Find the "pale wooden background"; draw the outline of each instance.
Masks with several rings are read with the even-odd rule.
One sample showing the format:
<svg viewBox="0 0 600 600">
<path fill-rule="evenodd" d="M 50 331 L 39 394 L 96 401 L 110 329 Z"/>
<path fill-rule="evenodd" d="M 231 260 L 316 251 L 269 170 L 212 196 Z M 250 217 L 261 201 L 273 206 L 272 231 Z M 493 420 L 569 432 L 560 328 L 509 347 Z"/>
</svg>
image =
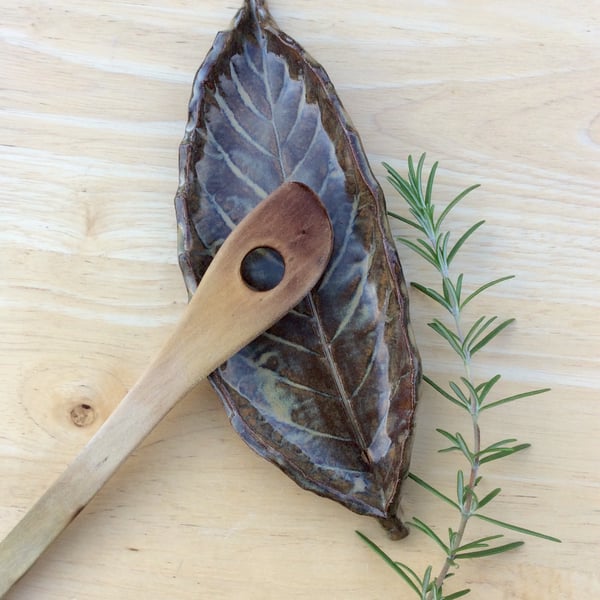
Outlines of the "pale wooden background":
<svg viewBox="0 0 600 600">
<path fill-rule="evenodd" d="M 457 212 L 451 225 L 458 230 L 482 217 L 489 222 L 459 260 L 472 284 L 513 272 L 518 278 L 483 296 L 476 312 L 518 318 L 516 326 L 475 362 L 479 376 L 504 373 L 505 394 L 550 385 L 553 392 L 488 414 L 482 424 L 486 440 L 510 436 L 534 443 L 531 451 L 485 469 L 489 484 L 506 490 L 489 513 L 563 538 L 562 546 L 533 539 L 515 554 L 463 564 L 455 582 L 487 600 L 596 597 L 599 593 L 600 479 L 599 317 L 600 50 L 599 9 L 597 2 L 447 1 L 271 0 L 273 16 L 326 67 L 361 134 L 376 173 L 383 178 L 382 159 L 404 168 L 406 156 L 423 152 L 441 161 L 437 199 L 442 204 L 471 182 L 484 184 Z M 229 0 L 155 0 L 144 2 L 41 0 L 2 3 L 0 186 L 0 536 L 6 533 L 66 464 L 133 383 L 180 315 L 187 298 L 176 262 L 176 231 L 172 200 L 177 184 L 177 146 L 182 135 L 192 77 L 218 30 L 226 28 L 239 5 Z M 379 599 L 412 597 L 400 579 L 353 534 L 356 527 L 373 537 L 398 559 L 418 569 L 442 562 L 436 548 L 417 532 L 401 543 L 387 542 L 376 524 L 301 490 L 247 449 L 230 428 L 216 395 L 205 384 L 174 410 L 70 528 L 7 597 L 11 599 L 191 599 Z M 433 428 L 468 429 L 458 412 L 424 388 L 413 463 L 414 470 L 451 493 L 456 459 L 434 453 L 442 444 Z M 425 298 L 413 297 L 413 321 L 428 374 L 443 380 L 457 371 L 453 359 L 424 325 L 435 309 Z M 405 488 L 404 512 L 430 520 L 442 534 L 456 520 L 440 503 L 409 482 Z M 409 280 L 435 281 L 422 262 L 401 249 Z M 70 421 L 70 409 L 83 402 L 95 408 L 94 424 L 78 429 Z M 386 184 L 390 209 L 404 209 Z"/>
</svg>

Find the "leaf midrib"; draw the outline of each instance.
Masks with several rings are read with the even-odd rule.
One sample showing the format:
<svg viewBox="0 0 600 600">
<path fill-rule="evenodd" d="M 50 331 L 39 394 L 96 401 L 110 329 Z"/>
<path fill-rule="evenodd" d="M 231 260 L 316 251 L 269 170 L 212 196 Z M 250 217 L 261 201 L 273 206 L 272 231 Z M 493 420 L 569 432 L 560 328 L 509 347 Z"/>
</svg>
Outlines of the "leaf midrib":
<svg viewBox="0 0 600 600">
<path fill-rule="evenodd" d="M 365 463 L 370 464 L 367 444 L 361 428 L 352 408 L 349 395 L 344 385 L 342 378 L 332 354 L 330 345 L 326 337 L 324 328 L 314 301 L 312 292 L 307 298 L 313 319 L 316 325 L 316 329 L 320 344 L 323 349 L 324 355 L 328 365 L 340 397 L 343 408 L 355 439 L 361 450 L 361 457 Z"/>
</svg>

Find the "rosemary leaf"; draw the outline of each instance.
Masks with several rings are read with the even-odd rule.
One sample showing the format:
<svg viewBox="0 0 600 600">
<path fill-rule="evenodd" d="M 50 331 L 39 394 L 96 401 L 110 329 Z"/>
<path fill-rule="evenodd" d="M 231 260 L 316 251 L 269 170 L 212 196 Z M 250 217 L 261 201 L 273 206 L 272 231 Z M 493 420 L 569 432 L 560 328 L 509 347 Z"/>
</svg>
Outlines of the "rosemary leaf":
<svg viewBox="0 0 600 600">
<path fill-rule="evenodd" d="M 415 517 L 409 522 L 416 528 L 417 528 L 427 535 L 439 545 L 442 549 L 448 556 L 450 553 L 450 549 L 434 531 L 431 527 L 419 519 Z"/>
<path fill-rule="evenodd" d="M 432 196 L 433 186 L 438 165 L 437 161 L 431 168 L 427 183 L 427 186 L 424 198 L 424 203 L 430 206 L 432 203 Z M 422 157 L 424 165 L 425 154 L 423 154 Z M 441 225 L 441 218 L 438 222 L 438 226 Z"/>
<path fill-rule="evenodd" d="M 496 407 L 503 404 L 524 398 L 548 392 L 551 388 L 543 388 L 510 396 L 497 401 L 492 402 L 481 406 L 480 410 L 485 410 L 491 408 Z"/>
<path fill-rule="evenodd" d="M 486 397 L 494 386 L 502 377 L 498 374 L 489 380 L 482 383 L 478 385 L 475 389 L 475 393 L 478 399 L 478 403 L 480 408 Z M 467 381 L 464 378 L 463 381 Z"/>
<path fill-rule="evenodd" d="M 508 444 L 516 442 L 518 440 L 515 438 L 507 438 L 494 443 L 488 446 L 480 451 L 480 455 L 487 452 L 491 452 L 499 449 L 504 447 Z"/>
<path fill-rule="evenodd" d="M 450 251 L 447 256 L 447 264 L 450 265 L 456 254 L 460 249 L 467 239 L 478 229 L 486 222 L 481 220 L 469 228 L 458 240 Z"/>
<path fill-rule="evenodd" d="M 456 559 L 479 558 L 486 557 L 505 552 L 512 550 L 524 545 L 524 541 L 515 541 L 500 546 L 488 548 L 483 550 L 461 553 L 457 553 L 454 558 Z"/>
<path fill-rule="evenodd" d="M 448 342 L 448 343 L 464 361 L 468 358 L 464 353 L 461 342 L 457 335 L 453 332 L 444 324 L 436 319 L 427 325 Z"/>
<path fill-rule="evenodd" d="M 450 380 L 449 385 L 452 390 L 460 400 L 462 402 L 470 409 L 471 405 L 470 401 L 468 397 L 462 390 L 459 385 Z"/>
<path fill-rule="evenodd" d="M 402 577 L 409 587 L 414 590 L 416 594 L 420 596 L 421 592 L 419 588 L 412 580 L 410 576 L 405 571 L 406 567 L 400 563 L 398 563 L 390 557 L 380 547 L 359 531 L 356 531 L 356 534 L 377 554 L 399 575 Z M 409 574 L 410 570 L 408 570 Z"/>
<path fill-rule="evenodd" d="M 477 548 L 485 547 L 489 547 L 488 541 L 500 539 L 504 537 L 504 535 L 500 534 L 493 535 L 487 536 L 463 545 L 456 549 L 456 551 L 464 552 L 465 551 Z"/>
<path fill-rule="evenodd" d="M 500 493 L 501 493 L 501 488 L 495 488 L 495 489 L 488 493 L 488 494 L 478 501 L 478 507 L 479 509 L 484 506 L 488 504 L 490 502 Z"/>
<path fill-rule="evenodd" d="M 499 325 L 497 326 L 480 341 L 476 345 L 470 349 L 470 355 L 472 356 L 482 348 L 485 346 L 503 330 L 508 326 L 516 320 L 512 318 L 504 321 Z"/>
<path fill-rule="evenodd" d="M 440 226 L 447 216 L 456 205 L 465 197 L 471 192 L 480 187 L 478 183 L 467 188 L 457 195 L 447 206 L 442 212 L 438 220 L 438 225 Z"/>
<path fill-rule="evenodd" d="M 464 409 L 470 412 L 470 405 L 467 400 L 467 402 L 463 402 L 462 400 L 455 397 L 450 394 L 428 377 L 425 375 L 423 375 L 423 380 L 441 395 L 451 402 Z"/>
<path fill-rule="evenodd" d="M 473 516 L 485 521 L 510 530 L 520 533 L 544 539 L 561 544 L 561 540 L 555 537 L 532 530 L 511 524 L 477 513 L 473 515 Z"/>
<path fill-rule="evenodd" d="M 389 215 L 402 222 L 422 232 L 422 233 L 426 233 L 425 232 L 421 225 L 396 213 L 389 211 Z"/>
<path fill-rule="evenodd" d="M 508 276 L 504 276 L 484 284 L 478 288 L 468 296 L 465 299 L 460 306 L 461 310 L 471 301 L 481 293 L 491 287 L 500 283 L 514 278 L 514 275 L 510 275 Z"/>
<path fill-rule="evenodd" d="M 412 284 L 413 287 L 439 304 L 444 308 L 449 311 L 451 311 L 451 306 L 447 298 L 441 295 L 435 290 L 417 283 Z"/>
<path fill-rule="evenodd" d="M 463 347 L 468 347 L 472 341 L 497 317 L 493 317 L 489 320 L 483 326 L 482 324 L 485 319 L 485 315 L 475 321 L 467 333 L 464 337 L 463 343 Z"/>
<path fill-rule="evenodd" d="M 425 249 L 410 240 L 403 238 L 397 238 L 397 241 L 405 245 L 411 249 L 418 254 L 428 262 L 434 266 L 436 262 L 436 257 L 429 249 Z"/>
<path fill-rule="evenodd" d="M 524 443 L 509 448 L 505 448 L 479 459 L 479 464 L 482 465 L 488 462 L 509 456 L 525 449 L 529 448 L 532 444 Z"/>
<path fill-rule="evenodd" d="M 410 472 L 408 476 L 411 479 L 436 496 L 442 500 L 446 502 L 458 510 L 460 510 L 459 505 L 439 491 L 414 474 L 415 473 Z"/>
<path fill-rule="evenodd" d="M 449 595 L 442 597 L 446 600 L 456 600 L 456 599 L 464 596 L 470 593 L 470 588 L 465 588 L 465 589 L 455 592 Z"/>
</svg>

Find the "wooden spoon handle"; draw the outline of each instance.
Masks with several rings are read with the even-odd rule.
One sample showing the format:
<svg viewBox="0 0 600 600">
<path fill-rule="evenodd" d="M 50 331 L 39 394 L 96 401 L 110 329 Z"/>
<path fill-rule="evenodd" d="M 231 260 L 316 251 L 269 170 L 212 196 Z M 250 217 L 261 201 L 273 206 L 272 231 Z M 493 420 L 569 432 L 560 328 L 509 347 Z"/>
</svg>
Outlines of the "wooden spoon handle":
<svg viewBox="0 0 600 600">
<path fill-rule="evenodd" d="M 172 335 L 155 360 L 103 425 L 62 474 L 0 544 L 0 598 L 23 575 L 61 531 L 76 517 L 120 465 L 177 402 L 204 377 L 278 320 L 304 297 L 317 282 L 326 266 L 332 248 L 332 230 L 326 211 L 317 196 L 305 185 L 288 182 L 276 190 L 245 218 L 227 239 L 216 255 Z M 246 255 L 259 246 L 276 250 L 283 258 L 284 274 L 279 284 L 269 291 L 255 291 L 241 278 L 240 265 Z"/>
</svg>

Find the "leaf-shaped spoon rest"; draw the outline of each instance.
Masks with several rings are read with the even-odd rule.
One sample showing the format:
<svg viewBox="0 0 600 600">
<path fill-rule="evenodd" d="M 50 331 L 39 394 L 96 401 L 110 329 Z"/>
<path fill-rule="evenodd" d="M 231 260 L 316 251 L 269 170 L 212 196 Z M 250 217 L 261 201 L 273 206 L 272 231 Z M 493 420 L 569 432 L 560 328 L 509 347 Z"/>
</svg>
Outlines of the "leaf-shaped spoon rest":
<svg viewBox="0 0 600 600">
<path fill-rule="evenodd" d="M 262 0 L 246 0 L 230 31 L 220 33 L 195 78 L 185 136 L 180 149 L 180 185 L 176 198 L 179 238 L 180 263 L 188 290 L 193 293 L 216 250 L 238 221 L 265 195 L 285 181 L 300 180 L 316 191 L 325 204 L 334 228 L 333 257 L 319 286 L 283 320 L 228 361 L 209 378 L 223 400 L 234 428 L 253 449 L 278 466 L 301 486 L 339 502 L 354 511 L 380 518 L 394 537 L 403 537 L 407 531 L 396 517 L 400 485 L 408 470 L 420 370 L 418 356 L 409 332 L 407 294 L 397 253 L 389 229 L 383 195 L 370 169 L 360 141 L 324 69 L 275 24 Z"/>
<path fill-rule="evenodd" d="M 332 240 L 331 226 L 324 208 L 313 192 L 301 183 L 287 183 L 279 188 L 259 205 L 234 231 L 217 254 L 175 330 L 154 361 L 99 430 L 56 481 L 0 544 L 0 598 L 19 579 L 53 540 L 79 513 L 126 458 L 150 432 L 177 401 L 227 358 L 276 321 L 299 301 L 319 279 L 330 255 Z M 242 262 L 258 248 L 270 248 L 281 256 L 284 266 L 283 277 L 268 290 L 258 292 L 242 277 Z"/>
</svg>

